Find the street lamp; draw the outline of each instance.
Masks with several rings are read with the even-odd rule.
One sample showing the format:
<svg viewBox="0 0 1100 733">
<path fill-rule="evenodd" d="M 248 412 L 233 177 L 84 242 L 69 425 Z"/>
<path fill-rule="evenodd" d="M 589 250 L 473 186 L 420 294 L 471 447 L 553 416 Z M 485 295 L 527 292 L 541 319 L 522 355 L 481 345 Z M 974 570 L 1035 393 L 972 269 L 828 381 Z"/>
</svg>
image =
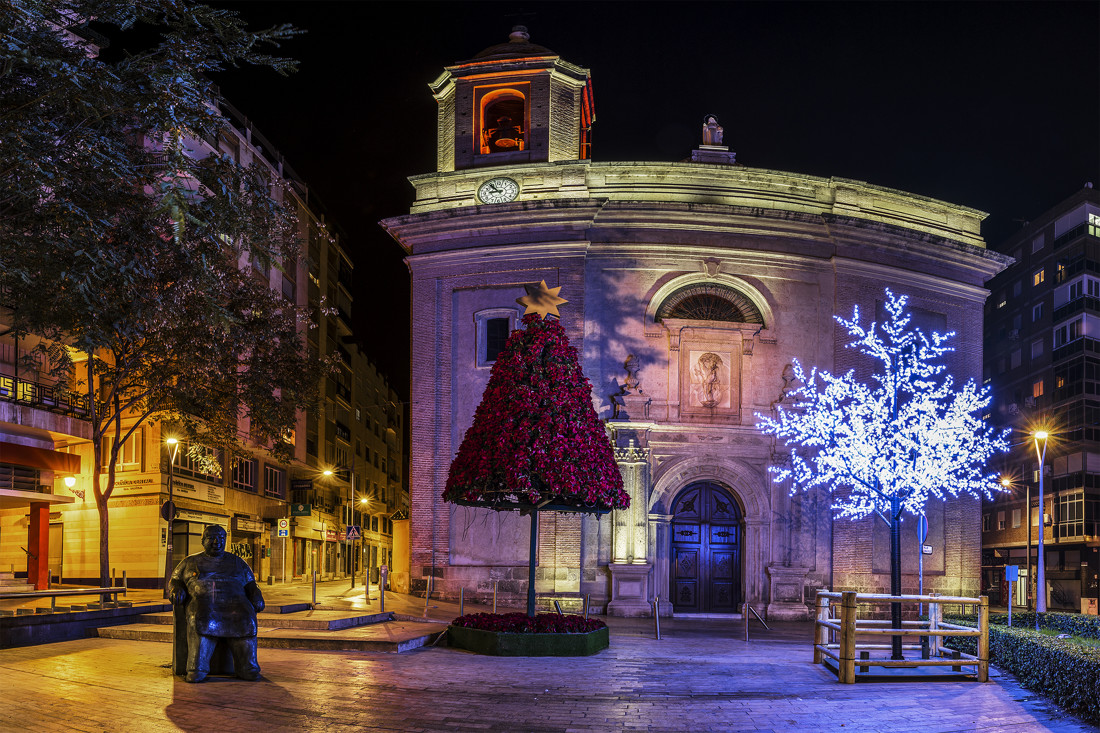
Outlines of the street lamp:
<svg viewBox="0 0 1100 733">
<path fill-rule="evenodd" d="M 1035 626 L 1037 631 L 1039 627 L 1039 621 L 1038 614 L 1047 612 L 1047 607 L 1045 589 L 1045 567 L 1044 544 L 1045 525 L 1044 482 L 1044 466 L 1047 443 L 1049 435 L 1046 430 L 1038 430 L 1033 433 L 1037 457 L 1039 462 L 1039 516 L 1040 520 L 1037 545 L 1036 596 L 1036 611 Z M 1029 536 L 1031 525 L 1029 500 L 1028 515 Z"/>
<path fill-rule="evenodd" d="M 173 500 L 173 468 L 179 446 L 178 440 L 174 437 L 169 437 L 164 441 L 170 450 L 168 473 L 168 501 L 162 506 L 161 513 L 163 518 L 167 521 L 166 542 L 166 552 L 163 597 L 169 599 L 169 587 L 172 570 L 174 519 L 176 513 Z"/>
</svg>

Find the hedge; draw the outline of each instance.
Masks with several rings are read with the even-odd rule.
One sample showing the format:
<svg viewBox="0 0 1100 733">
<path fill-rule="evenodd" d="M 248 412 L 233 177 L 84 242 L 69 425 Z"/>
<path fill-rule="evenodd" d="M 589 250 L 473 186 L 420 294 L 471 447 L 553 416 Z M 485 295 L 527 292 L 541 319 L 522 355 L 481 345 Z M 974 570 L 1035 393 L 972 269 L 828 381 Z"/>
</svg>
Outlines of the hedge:
<svg viewBox="0 0 1100 733">
<path fill-rule="evenodd" d="M 1013 627 L 1005 626 L 1007 615 L 991 616 L 990 635 L 990 656 L 992 662 L 1014 674 L 1023 686 L 1041 693 L 1059 706 L 1095 723 L 1100 723 L 1100 647 L 1086 646 L 1072 639 L 1062 639 L 1035 632 L 1034 627 L 1034 613 L 1013 614 Z M 1041 627 L 1086 638 L 1100 639 L 1100 618 L 1070 614 L 1050 613 L 1040 615 Z M 976 655 L 977 637 L 945 637 L 944 646 Z M 962 624 L 975 625 L 972 619 L 954 619 Z"/>
</svg>

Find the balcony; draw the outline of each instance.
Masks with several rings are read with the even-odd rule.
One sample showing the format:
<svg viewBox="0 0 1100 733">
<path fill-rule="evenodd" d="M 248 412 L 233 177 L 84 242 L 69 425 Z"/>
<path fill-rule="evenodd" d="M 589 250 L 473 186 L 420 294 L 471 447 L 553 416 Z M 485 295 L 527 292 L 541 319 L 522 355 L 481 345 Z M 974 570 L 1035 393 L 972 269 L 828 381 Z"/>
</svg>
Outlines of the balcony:
<svg viewBox="0 0 1100 733">
<path fill-rule="evenodd" d="M 51 412 L 87 420 L 90 414 L 88 396 L 74 393 L 51 384 L 45 384 L 30 380 L 0 374 L 0 401 L 26 405 Z"/>
<path fill-rule="evenodd" d="M 1078 313 L 1086 310 L 1095 313 L 1100 313 L 1100 298 L 1089 296 L 1080 296 L 1054 309 L 1053 322 L 1057 323 Z"/>
</svg>

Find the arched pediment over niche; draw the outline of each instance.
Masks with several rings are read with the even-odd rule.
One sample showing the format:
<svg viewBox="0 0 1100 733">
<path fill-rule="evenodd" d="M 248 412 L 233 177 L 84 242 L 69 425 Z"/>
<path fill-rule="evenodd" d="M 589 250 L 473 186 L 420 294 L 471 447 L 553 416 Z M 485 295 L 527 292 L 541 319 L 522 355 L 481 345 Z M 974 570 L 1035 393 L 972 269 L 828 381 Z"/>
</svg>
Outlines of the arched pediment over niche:
<svg viewBox="0 0 1100 733">
<path fill-rule="evenodd" d="M 758 326 L 767 329 L 774 320 L 771 306 L 764 294 L 751 284 L 743 279 L 723 274 L 692 273 L 667 280 L 650 294 L 645 316 L 647 331 L 655 326 L 661 330 L 662 321 L 668 320 L 718 324 L 723 323 L 738 323 Z"/>
<path fill-rule="evenodd" d="M 722 484 L 731 490 L 739 502 L 743 515 L 748 519 L 767 518 L 770 504 L 766 475 L 763 470 L 754 468 L 738 460 L 713 457 L 689 457 L 662 465 L 658 470 L 650 500 L 649 512 L 663 514 L 670 513 L 673 499 L 685 486 L 698 481 L 712 481 Z"/>
<path fill-rule="evenodd" d="M 658 307 L 655 316 L 655 321 L 662 321 L 669 318 L 683 320 L 746 323 L 764 325 L 762 313 L 751 300 L 736 289 L 720 283 L 710 282 L 699 282 L 682 286 L 667 296 Z"/>
</svg>

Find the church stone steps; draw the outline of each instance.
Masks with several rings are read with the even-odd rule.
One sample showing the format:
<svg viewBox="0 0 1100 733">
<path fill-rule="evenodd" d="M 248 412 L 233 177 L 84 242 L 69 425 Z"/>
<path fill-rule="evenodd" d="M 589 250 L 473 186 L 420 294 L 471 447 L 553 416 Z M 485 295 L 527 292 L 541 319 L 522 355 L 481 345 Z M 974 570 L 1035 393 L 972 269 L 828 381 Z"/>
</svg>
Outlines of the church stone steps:
<svg viewBox="0 0 1100 733">
<path fill-rule="evenodd" d="M 257 625 L 262 628 L 281 628 L 324 631 L 334 631 L 391 621 L 395 618 L 393 612 L 377 613 L 350 613 L 346 611 L 317 610 L 283 614 L 262 612 L 257 615 Z M 136 619 L 137 624 L 172 625 L 172 612 L 142 614 Z"/>
<path fill-rule="evenodd" d="M 433 643 L 446 628 L 446 624 L 399 621 L 376 623 L 335 630 L 319 630 L 281 626 L 260 626 L 257 638 L 259 648 L 299 649 L 321 651 L 373 651 L 395 653 L 405 652 Z M 171 624 L 159 623 L 139 623 L 96 629 L 96 635 L 101 638 L 160 642 L 172 642 Z"/>
</svg>

